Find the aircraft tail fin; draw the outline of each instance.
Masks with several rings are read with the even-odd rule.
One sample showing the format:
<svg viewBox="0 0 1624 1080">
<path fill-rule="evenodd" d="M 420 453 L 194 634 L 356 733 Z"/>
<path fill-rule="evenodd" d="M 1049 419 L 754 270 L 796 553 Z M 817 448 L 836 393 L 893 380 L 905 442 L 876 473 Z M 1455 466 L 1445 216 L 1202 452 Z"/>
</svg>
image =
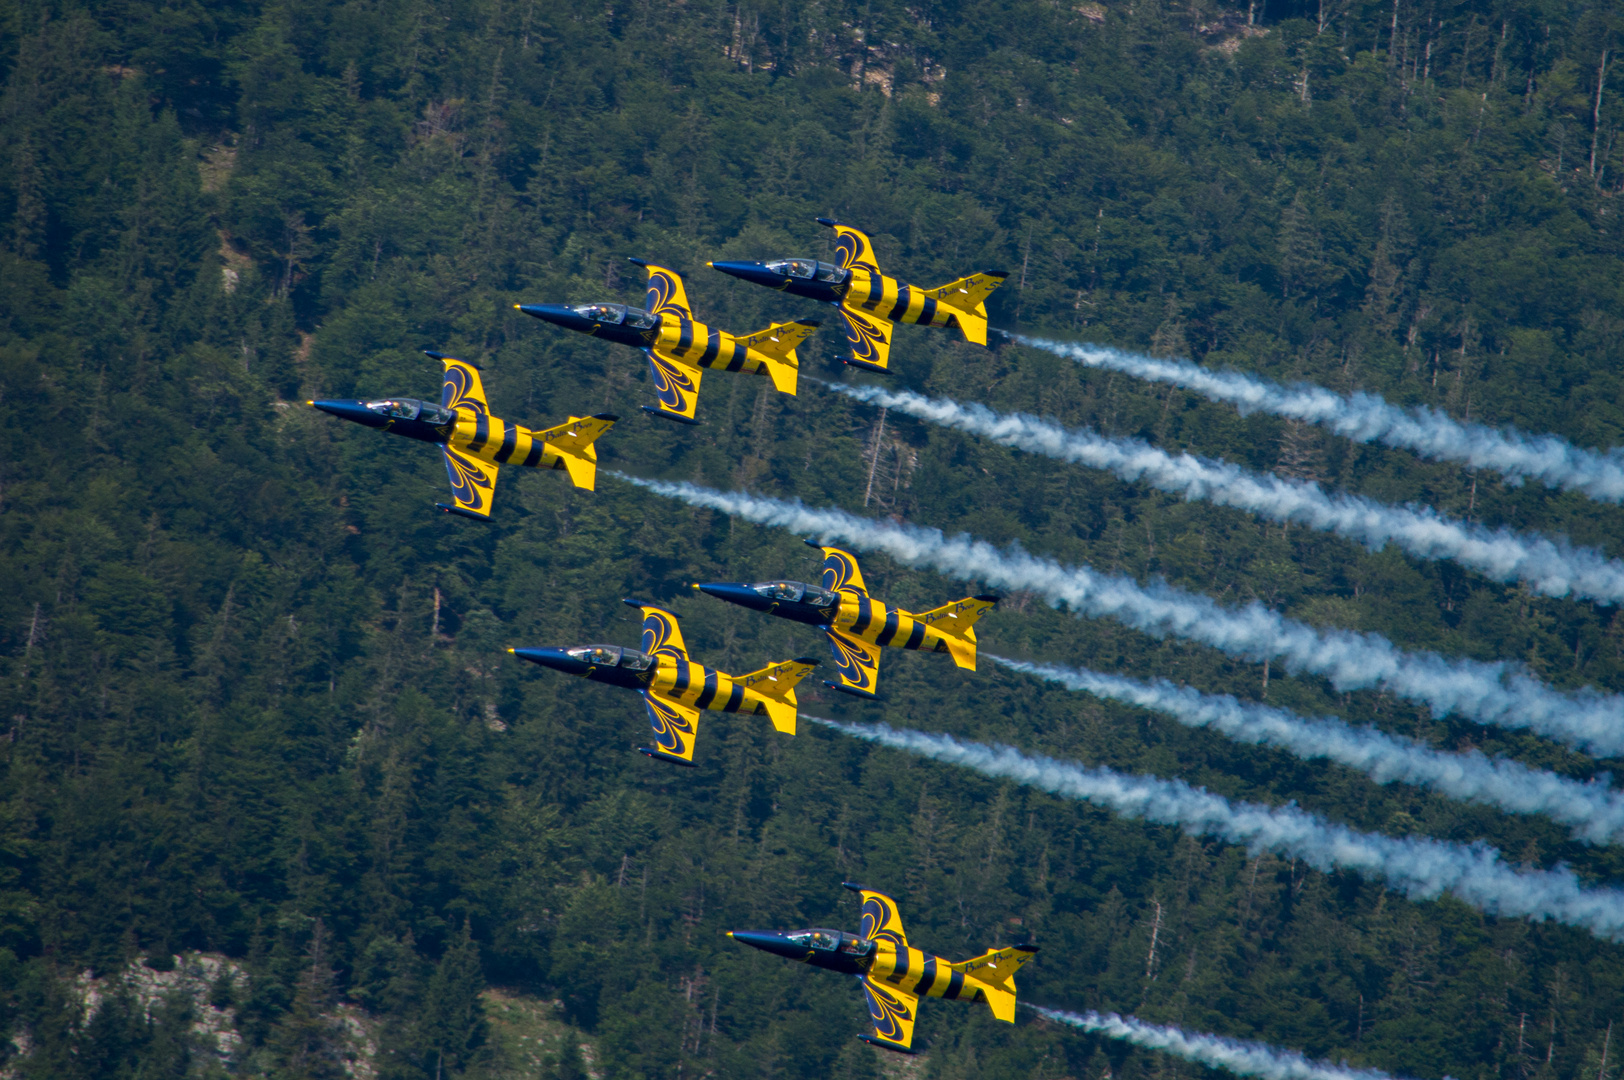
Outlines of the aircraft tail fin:
<svg viewBox="0 0 1624 1080">
<path fill-rule="evenodd" d="M 565 469 L 576 487 L 589 491 L 594 490 L 597 455 L 593 443 L 619 419 L 613 413 L 585 417 L 571 417 L 568 422 L 533 434 L 533 438 L 543 439 L 547 445 L 558 457 L 561 467 Z"/>
<path fill-rule="evenodd" d="M 811 658 L 798 658 L 771 664 L 757 671 L 735 677 L 734 681 L 762 696 L 766 714 L 776 730 L 786 734 L 796 734 L 797 702 L 794 687 L 818 666 L 819 660 Z"/>
<path fill-rule="evenodd" d="M 796 351 L 799 344 L 816 331 L 819 325 L 816 321 L 804 320 L 777 324 L 738 340 L 762 358 L 768 374 L 779 392 L 795 395 L 797 390 L 798 358 Z"/>
<path fill-rule="evenodd" d="M 936 630 L 943 638 L 934 651 L 947 651 L 958 667 L 970 670 L 976 670 L 977 639 L 974 630 L 974 624 L 983 614 L 995 606 L 998 598 L 990 595 L 969 597 L 946 604 L 936 609 L 916 615 L 915 618 Z"/>
<path fill-rule="evenodd" d="M 985 299 L 1006 280 L 1007 274 L 1000 271 L 987 271 L 971 275 L 935 289 L 927 290 L 925 295 L 937 301 L 938 305 L 948 307 L 967 341 L 982 345 L 987 345 L 987 314 L 985 306 Z"/>
<path fill-rule="evenodd" d="M 1020 945 L 991 951 L 973 959 L 951 964 L 952 969 L 974 978 L 996 1019 L 1013 1023 L 1016 1005 L 1015 973 L 1038 952 L 1038 947 L 1030 945 Z"/>
</svg>

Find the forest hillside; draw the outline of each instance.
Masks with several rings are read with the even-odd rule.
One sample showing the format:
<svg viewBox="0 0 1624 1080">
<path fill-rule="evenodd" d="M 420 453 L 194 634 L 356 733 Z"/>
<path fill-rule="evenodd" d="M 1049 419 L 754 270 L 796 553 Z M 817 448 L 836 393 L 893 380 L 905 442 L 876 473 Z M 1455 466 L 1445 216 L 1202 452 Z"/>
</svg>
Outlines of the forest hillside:
<svg viewBox="0 0 1624 1080">
<path fill-rule="evenodd" d="M 0 7 L 0 947 L 0 1073 L 20 1078 L 345 1075 L 346 1016 L 366 1016 L 380 1077 L 585 1076 L 579 1054 L 513 1055 L 492 1002 L 559 1002 L 546 1021 L 583 1035 L 605 1080 L 693 1077 L 1170 1080 L 1204 1066 L 1022 1010 L 1011 1027 L 980 1006 L 924 1001 L 912 1064 L 855 1041 L 871 1028 L 857 985 L 727 941 L 731 928 L 858 927 L 854 880 L 896 896 L 913 944 L 955 959 L 1026 941 L 1043 950 L 1019 975 L 1022 1003 L 1117 1013 L 1425 1080 L 1613 1080 L 1624 1057 L 1624 845 L 1587 807 L 1614 807 L 1609 743 L 1624 726 L 1624 622 L 1615 603 L 1446 557 L 1432 531 L 1410 551 L 1044 455 L 829 389 L 881 385 L 1202 458 L 1499 535 L 1546 539 L 1561 559 L 1624 559 L 1619 502 L 1077 360 L 1073 345 L 1379 398 L 1488 433 L 1509 427 L 1601 453 L 1624 442 L 1623 18 L 1616 7 L 1561 0 L 990 0 L 986 3 L 442 0 L 22 0 Z M 818 581 L 820 557 L 785 517 L 722 505 L 731 491 L 987 542 L 969 567 L 848 536 L 873 596 L 915 612 L 992 589 L 975 672 L 938 655 L 887 650 L 875 703 L 802 683 L 799 733 L 778 735 L 763 718 L 706 713 L 692 770 L 643 757 L 649 724 L 636 696 L 519 662 L 508 647 L 639 642 L 634 596 L 677 610 L 693 657 L 732 673 L 829 650 L 817 630 L 698 595 L 691 582 Z M 451 516 L 440 454 L 307 408 L 309 398 L 438 397 L 442 367 L 425 348 L 480 364 L 493 414 L 536 428 L 612 412 L 592 493 L 554 472 L 503 468 L 489 523 Z M 636 351 L 526 318 L 513 305 L 602 300 L 641 306 L 645 278 L 630 256 L 683 273 L 696 318 L 735 333 L 816 317 L 794 397 L 746 374 L 707 373 L 695 428 L 655 419 L 648 365 Z M 715 273 L 707 261 L 836 256 L 823 215 L 866 230 L 882 269 L 925 287 L 1000 268 L 987 349 L 949 329 L 897 326 L 887 377 L 852 369 L 833 309 Z M 1344 857 L 1356 843 L 1274 841 L 909 749 L 900 731 L 1003 746 L 1110 777 L 1184 784 L 1412 860 L 1413 882 Z M 1377 739 L 1437 783 L 1073 688 L 988 657 L 1173 685 Z M 1144 621 L 1042 582 L 1082 572 L 1212 616 Z M 1451 793 L 1493 758 L 1552 796 L 1526 806 Z M 1361 680 L 1319 665 L 1337 645 L 1420 656 Z M 158 976 L 209 957 L 208 997 L 138 994 Z M 1306 642 L 1296 654 L 1221 636 L 1216 611 Z M 1511 883 L 1493 895 L 1428 877 L 1442 855 Z M 222 1059 L 197 1024 L 229 1007 L 241 1042 Z M 1526 695 L 1492 717 L 1471 688 L 1480 676 Z M 1549 719 L 1572 707 L 1590 718 L 1581 739 Z M 1023 552 L 1062 570 L 1010 577 Z"/>
</svg>

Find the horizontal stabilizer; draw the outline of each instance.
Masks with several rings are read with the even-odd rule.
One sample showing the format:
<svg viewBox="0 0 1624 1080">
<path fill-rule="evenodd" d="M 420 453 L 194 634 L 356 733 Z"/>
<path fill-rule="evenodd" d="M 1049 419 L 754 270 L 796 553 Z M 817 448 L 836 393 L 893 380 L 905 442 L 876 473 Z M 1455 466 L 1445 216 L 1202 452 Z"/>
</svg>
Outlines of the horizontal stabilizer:
<svg viewBox="0 0 1624 1080">
<path fill-rule="evenodd" d="M 792 735 L 796 733 L 797 719 L 797 699 L 793 688 L 816 668 L 820 661 L 810 658 L 799 658 L 775 663 L 756 671 L 736 677 L 734 681 L 762 696 L 766 713 L 777 731 Z"/>
<path fill-rule="evenodd" d="M 971 960 L 950 964 L 951 968 L 972 978 L 980 985 L 980 989 L 996 1019 L 1013 1024 L 1015 1018 L 1016 998 L 1015 972 L 1038 952 L 1038 946 L 1022 945 L 993 950 Z"/>
<path fill-rule="evenodd" d="M 983 346 L 987 344 L 987 313 L 985 307 L 985 299 L 1006 280 L 1007 275 L 1000 272 L 987 271 L 973 275 L 934 289 L 926 290 L 925 295 L 951 311 L 966 340 Z"/>
<path fill-rule="evenodd" d="M 977 620 L 996 605 L 997 597 L 979 596 L 961 599 L 914 616 L 916 620 L 923 622 L 943 635 L 944 640 L 936 651 L 947 651 L 958 667 L 972 670 L 976 668 L 976 637 L 973 627 Z"/>
<path fill-rule="evenodd" d="M 547 447 L 556 454 L 576 487 L 589 491 L 594 490 L 597 455 L 593 443 L 617 421 L 618 417 L 611 413 L 584 417 L 571 417 L 567 422 L 533 435 L 545 440 Z"/>
</svg>

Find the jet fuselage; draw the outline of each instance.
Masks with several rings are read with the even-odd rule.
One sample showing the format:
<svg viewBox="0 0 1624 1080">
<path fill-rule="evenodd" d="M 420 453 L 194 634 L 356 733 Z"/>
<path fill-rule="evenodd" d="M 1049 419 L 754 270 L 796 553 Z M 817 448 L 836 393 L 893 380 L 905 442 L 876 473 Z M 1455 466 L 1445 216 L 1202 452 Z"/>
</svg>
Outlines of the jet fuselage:
<svg viewBox="0 0 1624 1080">
<path fill-rule="evenodd" d="M 860 268 L 844 270 L 831 264 L 805 258 L 783 258 L 767 261 L 727 261 L 710 263 L 712 267 L 737 278 L 802 297 L 863 311 L 893 322 L 940 327 L 957 326 L 952 310 L 926 294 L 923 290 L 885 274 Z"/>
<path fill-rule="evenodd" d="M 799 582 L 779 581 L 759 583 L 713 583 L 696 585 L 697 590 L 735 604 L 824 629 L 833 629 L 858 640 L 880 646 L 939 652 L 949 651 L 946 635 L 934 627 L 934 623 L 957 618 L 952 605 L 920 616 L 873 600 L 865 594 L 848 589 L 833 591 Z"/>
<path fill-rule="evenodd" d="M 611 645 L 590 645 L 574 647 L 518 648 L 511 650 L 519 658 L 582 678 L 657 695 L 697 709 L 722 712 L 768 715 L 767 698 L 742 684 L 728 674 L 699 663 L 662 653 L 653 655 Z"/>
<path fill-rule="evenodd" d="M 667 312 L 656 315 L 631 306 L 613 303 L 562 305 L 519 305 L 518 309 L 526 314 L 568 329 L 639 349 L 657 351 L 696 367 L 766 375 L 769 357 L 732 335 L 692 319 Z"/>
<path fill-rule="evenodd" d="M 442 444 L 487 462 L 542 468 L 565 469 L 560 457 L 534 430 L 490 416 L 485 411 L 466 404 L 449 410 L 433 403 L 410 398 L 396 397 L 373 400 L 313 400 L 307 404 L 349 421 L 429 443 Z M 614 421 L 616 417 L 606 414 L 592 419 Z"/>
<path fill-rule="evenodd" d="M 915 995 L 967 1001 L 983 1001 L 986 997 L 974 976 L 955 970 L 950 960 L 884 939 L 874 940 L 828 928 L 791 931 L 729 931 L 728 937 L 752 947 L 819 968 L 850 975 L 866 975 Z"/>
</svg>

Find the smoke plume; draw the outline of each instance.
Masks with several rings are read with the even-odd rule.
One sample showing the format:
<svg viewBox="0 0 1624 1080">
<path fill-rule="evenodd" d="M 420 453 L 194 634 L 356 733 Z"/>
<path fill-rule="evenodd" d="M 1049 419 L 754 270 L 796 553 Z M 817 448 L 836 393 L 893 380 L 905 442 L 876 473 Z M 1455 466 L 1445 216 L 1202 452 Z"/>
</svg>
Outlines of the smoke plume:
<svg viewBox="0 0 1624 1080">
<path fill-rule="evenodd" d="M 1256 411 L 1326 426 L 1337 434 L 1361 442 L 1376 442 L 1413 451 L 1430 460 L 1458 462 L 1498 472 L 1514 484 L 1530 477 L 1556 489 L 1578 491 L 1595 500 L 1615 503 L 1624 499 L 1624 453 L 1619 449 L 1599 451 L 1581 449 L 1554 435 L 1527 435 L 1510 428 L 1497 429 L 1459 421 L 1426 406 L 1400 408 L 1371 393 L 1360 392 L 1345 396 L 1308 383 L 1287 387 L 1239 372 L 1213 372 L 1188 361 L 1160 359 L 1097 345 L 1068 343 L 1007 333 L 1009 339 L 1088 365 L 1188 389 L 1210 399 L 1235 405 L 1243 415 Z"/>
<path fill-rule="evenodd" d="M 1477 723 L 1528 730 L 1605 757 L 1624 751 L 1624 699 L 1587 688 L 1564 694 L 1537 679 L 1518 663 L 1445 658 L 1433 652 L 1404 652 L 1379 634 L 1320 629 L 1284 617 L 1255 601 L 1236 609 L 1156 580 L 1145 586 L 1124 576 L 1101 574 L 1086 566 L 1070 567 L 1027 553 L 1015 544 L 1003 550 L 965 534 L 949 538 L 937 529 L 869 520 L 846 512 L 738 492 L 725 493 L 684 482 L 655 481 L 609 473 L 653 492 L 759 523 L 887 554 L 905 565 L 928 567 L 949 576 L 1012 590 L 1026 590 L 1083 616 L 1112 618 L 1144 633 L 1196 641 L 1249 661 L 1279 660 L 1288 672 L 1321 675 L 1340 691 L 1378 687 L 1429 707 L 1437 718 L 1454 714 Z"/>
<path fill-rule="evenodd" d="M 1184 454 L 1172 455 L 1138 439 L 1106 437 L 1090 430 L 1070 430 L 1029 415 L 999 413 L 982 406 L 871 386 L 822 383 L 829 390 L 1028 452 L 1112 472 L 1125 481 L 1146 483 L 1158 489 L 1244 510 L 1273 521 L 1296 523 L 1349 538 L 1375 551 L 1391 543 L 1419 559 L 1448 559 L 1501 582 L 1522 581 L 1538 592 L 1554 597 L 1575 596 L 1608 604 L 1624 600 L 1624 565 L 1591 548 L 1574 547 L 1565 540 L 1522 535 L 1505 528 L 1492 529 L 1451 519 L 1428 507 L 1393 507 L 1358 495 L 1326 493 L 1317 483 L 1257 473 L 1233 464 Z"/>
<path fill-rule="evenodd" d="M 1259 1077 L 1265 1080 L 1393 1080 L 1389 1074 L 1378 1070 L 1354 1068 L 1313 1061 L 1296 1051 L 1204 1033 L 1187 1032 L 1175 1026 L 1151 1024 L 1134 1017 L 1092 1012 L 1078 1013 L 1029 1005 L 1022 1005 L 1053 1021 L 1150 1049 L 1166 1052 L 1206 1067 L 1222 1069 L 1240 1077 Z"/>
<path fill-rule="evenodd" d="M 1041 756 L 1028 756 L 1006 745 L 990 746 L 945 735 L 828 720 L 802 714 L 802 718 L 868 741 L 1098 806 L 1124 817 L 1137 818 L 1246 846 L 1253 854 L 1266 851 L 1302 861 L 1320 871 L 1348 870 L 1375 880 L 1413 900 L 1429 900 L 1448 894 L 1490 915 L 1561 922 L 1608 940 L 1624 940 L 1624 892 L 1609 888 L 1587 888 L 1570 869 L 1517 871 L 1506 865 L 1496 850 L 1480 842 L 1468 846 L 1416 836 L 1397 838 L 1355 831 L 1289 805 L 1280 807 L 1234 802 L 1182 781 L 1122 774 L 1105 767 L 1090 767 Z"/>
<path fill-rule="evenodd" d="M 1335 718 L 1306 718 L 1286 709 L 1239 700 L 1229 695 L 1210 695 L 1160 679 L 1147 682 L 1082 669 L 1029 663 L 983 653 L 983 657 L 1012 670 L 1036 676 L 1073 690 L 1159 712 L 1190 728 L 1209 728 L 1239 742 L 1277 747 L 1305 760 L 1327 759 L 1361 771 L 1379 783 L 1403 782 L 1432 790 L 1453 799 L 1474 802 L 1517 814 L 1542 814 L 1570 827 L 1575 837 L 1593 844 L 1624 840 L 1624 796 L 1599 781 L 1580 782 L 1502 758 L 1490 758 L 1475 749 L 1462 754 L 1438 751 L 1414 739 L 1387 734 L 1373 727 L 1353 727 Z"/>
</svg>

